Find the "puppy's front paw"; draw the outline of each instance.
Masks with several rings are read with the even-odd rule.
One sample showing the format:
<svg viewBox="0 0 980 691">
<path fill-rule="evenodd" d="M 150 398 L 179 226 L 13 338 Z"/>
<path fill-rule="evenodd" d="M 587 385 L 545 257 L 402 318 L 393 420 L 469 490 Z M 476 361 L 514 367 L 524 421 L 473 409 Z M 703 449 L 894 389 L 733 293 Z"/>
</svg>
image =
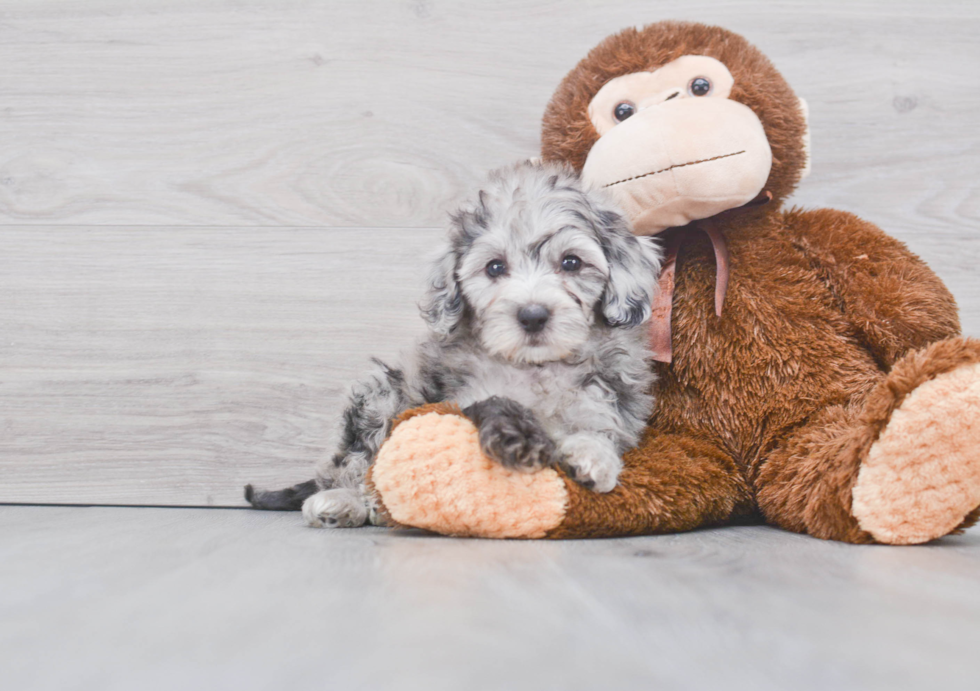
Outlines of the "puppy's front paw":
<svg viewBox="0 0 980 691">
<path fill-rule="evenodd" d="M 560 449 L 562 456 L 561 465 L 573 480 L 596 492 L 605 493 L 615 488 L 622 465 L 622 460 L 611 441 L 604 437 L 581 433 L 570 436 L 561 442 Z"/>
<path fill-rule="evenodd" d="M 364 524 L 368 517 L 368 508 L 362 495 L 354 489 L 339 488 L 320 491 L 306 499 L 302 508 L 303 515 L 310 526 L 319 528 L 352 527 L 358 527 Z"/>
<path fill-rule="evenodd" d="M 506 467 L 528 469 L 536 469 L 552 464 L 556 450 L 553 442 L 540 425 L 531 411 L 512 400 L 495 396 L 470 406 L 463 411 L 474 423 L 479 430 L 480 445 L 483 452 Z"/>
</svg>

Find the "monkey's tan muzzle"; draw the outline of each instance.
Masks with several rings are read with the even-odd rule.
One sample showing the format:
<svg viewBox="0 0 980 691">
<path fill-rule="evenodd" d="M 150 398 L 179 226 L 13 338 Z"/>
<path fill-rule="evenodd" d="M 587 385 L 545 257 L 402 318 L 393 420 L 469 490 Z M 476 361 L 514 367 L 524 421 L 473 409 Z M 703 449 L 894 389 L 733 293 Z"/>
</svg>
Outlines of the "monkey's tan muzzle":
<svg viewBox="0 0 980 691">
<path fill-rule="evenodd" d="M 594 186 L 608 189 L 632 220 L 636 234 L 651 235 L 670 227 L 681 226 L 745 204 L 757 197 L 767 182 L 772 162 L 772 154 L 761 122 L 747 106 L 724 98 L 700 99 L 682 98 L 644 109 L 604 134 L 592 148 L 582 171 L 583 179 Z"/>
</svg>

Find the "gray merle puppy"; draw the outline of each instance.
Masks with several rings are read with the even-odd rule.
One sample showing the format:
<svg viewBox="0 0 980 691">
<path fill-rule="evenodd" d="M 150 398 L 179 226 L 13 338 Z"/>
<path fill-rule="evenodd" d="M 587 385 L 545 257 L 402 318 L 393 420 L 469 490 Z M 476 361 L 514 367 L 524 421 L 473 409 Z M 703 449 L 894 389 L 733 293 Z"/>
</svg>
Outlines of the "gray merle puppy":
<svg viewBox="0 0 980 691">
<path fill-rule="evenodd" d="M 662 257 L 657 241 L 633 236 L 626 220 L 602 192 L 587 191 L 570 169 L 527 162 L 492 174 L 476 202 L 453 215 L 448 245 L 434 265 L 421 309 L 430 331 L 427 338 L 397 367 L 376 361 L 376 370 L 352 388 L 342 422 L 338 452 L 318 468 L 317 479 L 280 491 L 255 491 L 247 485 L 246 497 L 256 509 L 301 510 L 312 527 L 352 527 L 366 523 L 372 511 L 364 489 L 365 476 L 396 416 L 413 407 L 438 401 L 455 401 L 478 428 L 482 451 L 506 466 L 531 470 L 551 463 L 563 466 L 575 480 L 601 493 L 614 489 L 622 465 L 621 454 L 636 443 L 653 406 L 644 321 L 649 317 L 651 300 Z"/>
</svg>

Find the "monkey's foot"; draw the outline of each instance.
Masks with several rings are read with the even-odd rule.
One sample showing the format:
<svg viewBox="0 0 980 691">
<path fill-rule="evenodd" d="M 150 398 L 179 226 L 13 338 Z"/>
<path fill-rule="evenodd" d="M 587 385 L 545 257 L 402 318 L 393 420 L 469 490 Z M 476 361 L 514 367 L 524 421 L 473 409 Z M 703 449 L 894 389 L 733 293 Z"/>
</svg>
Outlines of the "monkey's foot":
<svg viewBox="0 0 980 691">
<path fill-rule="evenodd" d="M 890 544 L 919 544 L 949 534 L 973 518 L 980 504 L 980 363 L 971 363 L 939 375 L 912 390 L 893 413 L 862 464 L 853 493 L 852 511 L 860 526 L 880 542 Z"/>
</svg>

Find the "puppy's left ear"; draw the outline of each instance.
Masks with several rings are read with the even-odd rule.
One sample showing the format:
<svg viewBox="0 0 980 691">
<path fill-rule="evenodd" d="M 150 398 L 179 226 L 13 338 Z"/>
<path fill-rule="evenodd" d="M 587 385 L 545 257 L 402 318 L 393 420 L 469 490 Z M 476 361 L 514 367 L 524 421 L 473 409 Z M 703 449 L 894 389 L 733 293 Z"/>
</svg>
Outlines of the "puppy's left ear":
<svg viewBox="0 0 980 691">
<path fill-rule="evenodd" d="M 663 256 L 659 240 L 633 235 L 626 219 L 619 213 L 606 209 L 598 210 L 599 226 L 598 231 L 600 243 L 609 267 L 609 279 L 601 300 L 601 310 L 606 323 L 613 327 L 638 325 L 650 317 L 652 297 L 661 268 Z"/>
</svg>

